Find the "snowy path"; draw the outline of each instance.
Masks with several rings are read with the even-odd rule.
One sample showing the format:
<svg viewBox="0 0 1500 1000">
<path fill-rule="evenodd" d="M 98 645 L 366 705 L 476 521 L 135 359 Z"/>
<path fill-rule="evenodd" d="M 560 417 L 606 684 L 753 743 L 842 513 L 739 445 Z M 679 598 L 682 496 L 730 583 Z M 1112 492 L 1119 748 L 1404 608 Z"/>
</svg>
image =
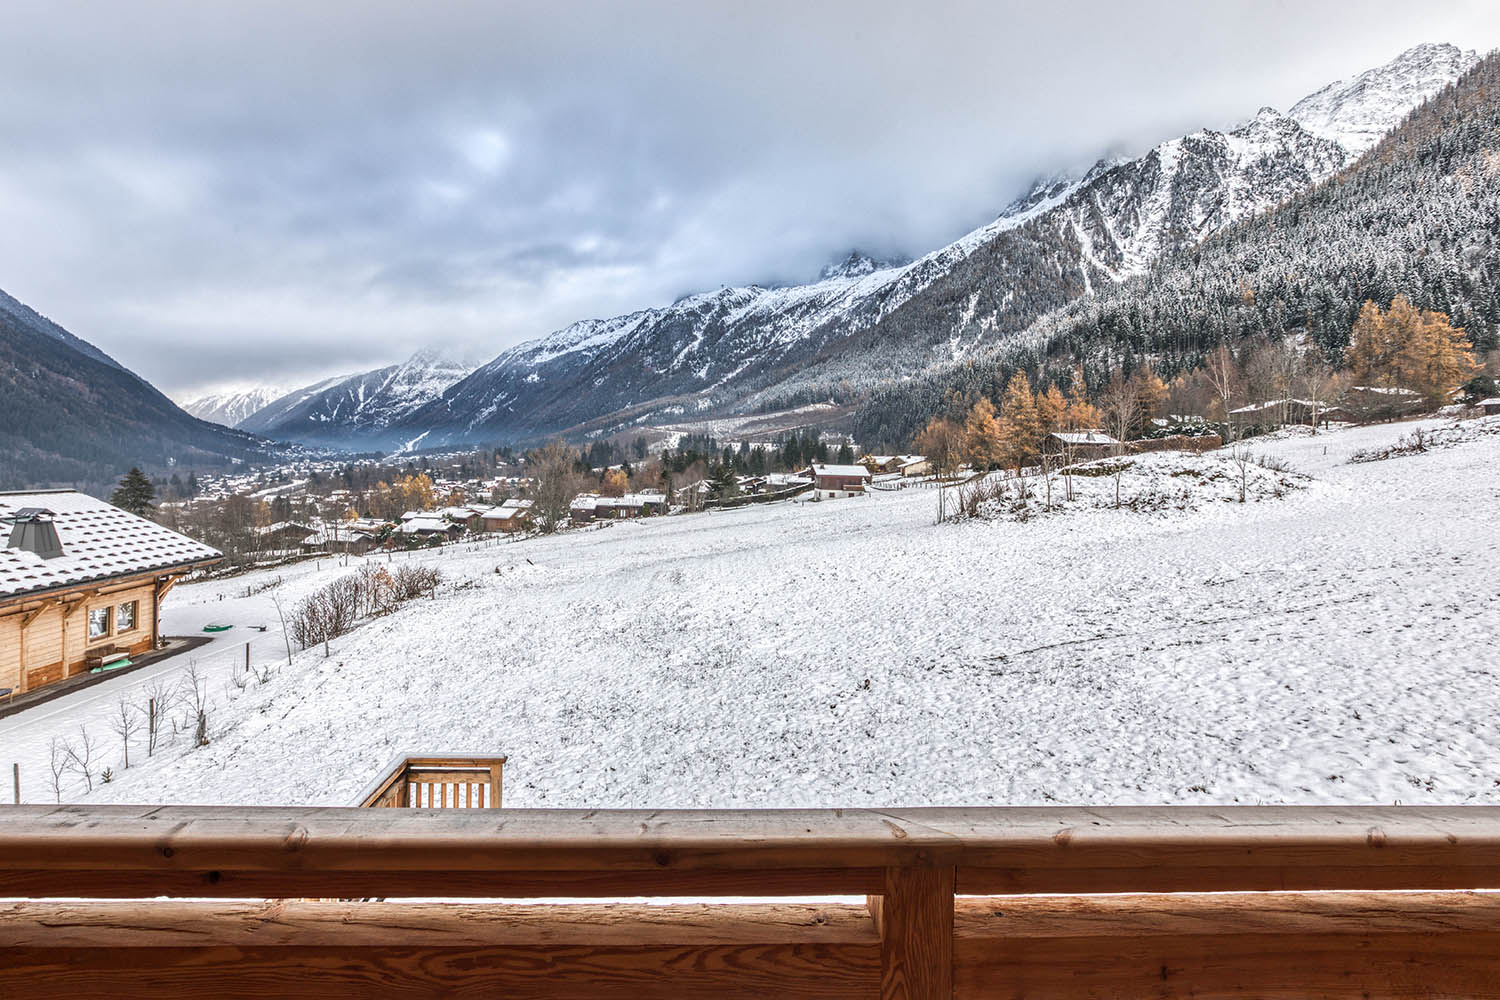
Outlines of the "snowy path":
<svg viewBox="0 0 1500 1000">
<path fill-rule="evenodd" d="M 1500 433 L 1428 454 L 1350 466 L 1348 453 L 1410 432 L 1406 423 L 1252 445 L 1315 475 L 1313 486 L 1280 500 L 1161 514 L 1086 509 L 1020 523 L 931 524 L 937 500 L 925 489 L 817 504 L 786 504 L 675 518 L 430 557 L 448 577 L 439 600 L 418 602 L 335 643 L 331 659 L 309 650 L 265 685 L 216 698 L 211 746 L 191 752 L 180 746 L 93 793 L 91 801 L 346 803 L 397 750 L 506 752 L 508 806 L 764 806 L 1184 802 L 1500 802 L 1500 589 L 1492 585 L 1500 539 L 1492 514 L 1500 494 Z M 40 726 L 21 734 L 0 727 L 0 762 L 37 757 Z M 284 601 L 339 573 L 327 566 L 283 581 Z M 216 594 L 183 587 L 192 607 L 211 615 Z"/>
</svg>

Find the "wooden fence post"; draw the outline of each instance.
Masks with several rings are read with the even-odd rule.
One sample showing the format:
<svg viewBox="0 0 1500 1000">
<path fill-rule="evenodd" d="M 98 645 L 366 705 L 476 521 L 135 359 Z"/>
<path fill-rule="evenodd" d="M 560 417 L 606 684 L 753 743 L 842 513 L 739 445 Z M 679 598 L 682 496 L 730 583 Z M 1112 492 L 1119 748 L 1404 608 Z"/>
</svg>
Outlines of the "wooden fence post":
<svg viewBox="0 0 1500 1000">
<path fill-rule="evenodd" d="M 13 762 L 13 777 L 14 799 L 14 804 L 19 805 L 21 800 L 20 789 L 19 762 Z"/>
<path fill-rule="evenodd" d="M 870 896 L 869 903 L 881 941 L 881 1000 L 953 1000 L 954 872 L 953 868 L 886 868 L 884 896 Z"/>
<path fill-rule="evenodd" d="M 487 808 L 500 808 L 502 803 L 502 779 L 503 763 L 496 763 L 489 766 L 489 775 L 490 775 L 487 804 Z"/>
</svg>

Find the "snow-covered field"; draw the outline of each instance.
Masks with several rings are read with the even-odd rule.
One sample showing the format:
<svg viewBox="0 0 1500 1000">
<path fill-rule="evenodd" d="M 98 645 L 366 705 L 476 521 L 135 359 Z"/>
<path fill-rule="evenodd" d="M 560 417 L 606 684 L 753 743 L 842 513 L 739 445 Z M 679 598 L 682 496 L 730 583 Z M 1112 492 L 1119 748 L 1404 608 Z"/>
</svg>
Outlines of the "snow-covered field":
<svg viewBox="0 0 1500 1000">
<path fill-rule="evenodd" d="M 1470 423 L 1470 440 L 1423 454 L 1351 465 L 1350 453 L 1395 442 L 1413 423 L 1258 441 L 1252 447 L 1310 476 L 1305 487 L 1247 504 L 1224 500 L 1141 511 L 1084 505 L 1047 517 L 934 525 L 935 493 L 916 489 L 839 501 L 742 508 L 420 556 L 446 575 L 438 599 L 419 602 L 295 660 L 242 692 L 226 681 L 247 624 L 272 624 L 251 646 L 256 664 L 273 662 L 281 648 L 270 593 L 288 603 L 346 571 L 332 566 L 281 569 L 278 590 L 239 598 L 258 577 L 177 588 L 168 604 L 168 631 L 188 631 L 217 618 L 239 625 L 209 654 L 212 743 L 193 750 L 183 740 L 123 773 L 103 716 L 141 680 L 131 675 L 0 722 L 0 765 L 22 761 L 25 799 L 47 802 L 47 740 L 89 726 L 116 772 L 111 784 L 65 789 L 64 800 L 202 803 L 346 804 L 399 751 L 505 752 L 507 806 L 683 807 L 1077 803 L 1500 802 L 1500 528 L 1500 435 L 1496 418 Z M 1145 484 L 1125 473 L 1123 496 Z"/>
</svg>

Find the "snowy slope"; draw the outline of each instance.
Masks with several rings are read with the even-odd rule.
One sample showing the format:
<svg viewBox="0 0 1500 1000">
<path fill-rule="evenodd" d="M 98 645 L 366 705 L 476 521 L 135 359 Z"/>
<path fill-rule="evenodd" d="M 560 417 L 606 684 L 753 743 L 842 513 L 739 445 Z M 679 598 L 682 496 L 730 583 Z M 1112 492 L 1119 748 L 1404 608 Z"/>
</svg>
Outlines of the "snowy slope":
<svg viewBox="0 0 1500 1000">
<path fill-rule="evenodd" d="M 1397 120 L 1473 62 L 1453 46 L 1419 46 L 1380 68 L 1320 91 L 1297 103 L 1300 115 L 1332 138 L 1268 107 L 1231 132 L 1204 130 L 1162 143 L 1136 160 L 1103 160 L 1083 175 L 1048 178 L 987 225 L 912 263 L 886 267 L 857 256 L 810 284 L 783 288 L 733 287 L 686 297 L 668 306 L 607 319 L 588 320 L 503 353 L 428 406 L 396 421 L 408 436 L 426 432 L 428 444 L 537 437 L 615 413 L 618 422 L 730 405 L 754 392 L 757 406 L 828 397 L 828 387 L 849 380 L 856 384 L 912 373 L 934 362 L 955 360 L 1106 283 L 1136 275 L 1165 253 L 1190 246 L 1220 228 L 1286 201 L 1345 166 L 1368 146 L 1363 130 Z"/>
<path fill-rule="evenodd" d="M 284 389 L 268 387 L 258 387 L 248 390 L 216 393 L 201 397 L 182 405 L 185 411 L 198 418 L 229 427 L 235 427 L 242 421 L 271 403 L 283 397 L 286 393 Z"/>
<path fill-rule="evenodd" d="M 284 667 L 272 594 L 288 603 L 348 570 L 308 564 L 174 590 L 164 611 L 168 634 L 185 634 L 218 619 L 238 626 L 198 657 L 209 674 L 211 744 L 192 751 L 183 739 L 124 772 L 106 717 L 139 683 L 130 674 L 0 722 L 0 741 L 21 764 L 25 798 L 47 802 L 47 741 L 89 728 L 116 777 L 89 795 L 71 778 L 62 801 L 346 805 L 398 750 L 508 753 L 506 803 L 517 807 L 715 807 L 1170 803 L 1500 803 L 1494 772 L 1500 702 L 1493 640 L 1500 604 L 1490 569 L 1500 558 L 1500 535 L 1475 510 L 1475 497 L 1500 495 L 1500 417 L 1468 423 L 1465 442 L 1411 457 L 1350 465 L 1352 452 L 1398 440 L 1411 423 L 1252 443 L 1312 476 L 1306 488 L 1244 506 L 1223 498 L 1188 511 L 1087 509 L 1020 522 L 934 525 L 934 495 L 921 489 L 818 504 L 784 504 L 607 526 L 547 538 L 420 554 L 447 577 L 438 597 L 400 610 Z M 239 689 L 227 681 L 246 637 L 272 678 Z M 1125 503 L 1155 484 L 1125 474 Z"/>
<path fill-rule="evenodd" d="M 1288 114 L 1309 131 L 1339 143 L 1353 153 L 1363 153 L 1396 125 L 1413 109 L 1470 69 L 1480 58 L 1474 50 L 1464 51 L 1451 44 L 1426 44 L 1414 47 L 1386 65 L 1362 73 L 1350 79 L 1337 81 L 1294 104 Z"/>
<path fill-rule="evenodd" d="M 383 432 L 397 419 L 422 407 L 472 371 L 472 366 L 434 349 L 423 349 L 399 364 L 342 378 L 327 380 L 286 396 L 257 411 L 241 422 L 241 427 L 269 437 L 328 445 L 386 445 L 392 439 Z"/>
</svg>

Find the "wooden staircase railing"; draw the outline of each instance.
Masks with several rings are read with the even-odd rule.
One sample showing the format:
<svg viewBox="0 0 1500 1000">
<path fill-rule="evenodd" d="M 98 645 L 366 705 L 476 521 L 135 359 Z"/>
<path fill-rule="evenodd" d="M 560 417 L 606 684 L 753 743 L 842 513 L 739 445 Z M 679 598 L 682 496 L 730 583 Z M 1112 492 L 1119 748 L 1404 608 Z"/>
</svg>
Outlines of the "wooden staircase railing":
<svg viewBox="0 0 1500 1000">
<path fill-rule="evenodd" d="M 502 800 L 502 775 L 505 756 L 403 755 L 396 758 L 380 777 L 361 794 L 358 807 L 365 808 L 500 808 Z"/>
<path fill-rule="evenodd" d="M 318 996 L 694 997 L 957 998 L 1500 997 L 1500 892 L 1500 860 L 1500 808 L 1105 808 L 687 811 L 329 809 L 231 807 L 23 806 L 0 809 L 0 900 L 0 955 L 0 996 L 13 1000 L 35 997 Z M 865 896 L 868 901 L 650 905 L 502 902 L 547 897 L 802 897 Z M 466 898 L 470 903 L 418 902 L 419 897 Z"/>
</svg>

